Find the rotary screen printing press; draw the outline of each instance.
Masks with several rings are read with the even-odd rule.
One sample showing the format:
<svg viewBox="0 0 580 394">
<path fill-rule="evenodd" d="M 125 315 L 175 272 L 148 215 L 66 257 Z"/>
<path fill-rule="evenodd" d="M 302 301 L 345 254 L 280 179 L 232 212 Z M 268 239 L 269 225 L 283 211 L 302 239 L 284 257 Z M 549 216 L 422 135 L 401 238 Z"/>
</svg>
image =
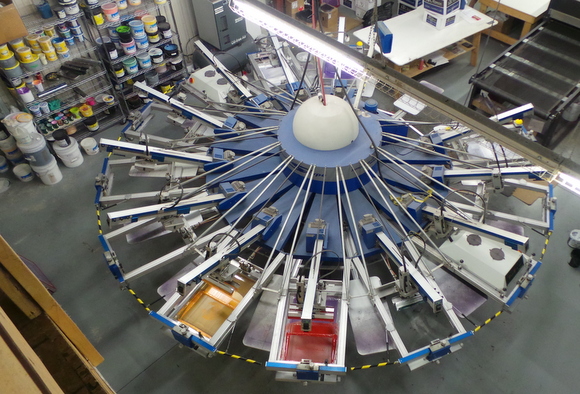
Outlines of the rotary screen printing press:
<svg viewBox="0 0 580 394">
<path fill-rule="evenodd" d="M 555 147 L 576 126 L 580 105 L 580 0 L 552 0 L 547 18 L 527 36 L 508 49 L 486 68 L 471 78 L 474 87 L 470 99 L 470 105 L 493 112 L 494 102 L 507 108 L 532 103 L 534 107 L 534 116 L 542 120 L 533 127 L 538 133 L 536 137 L 544 146 Z M 487 100 L 488 94 L 493 103 Z"/>
<path fill-rule="evenodd" d="M 122 131 L 126 141 L 103 139 L 99 143 L 110 152 L 96 181 L 97 217 L 104 213 L 108 225 L 98 230 L 108 268 L 124 289 L 131 293 L 151 317 L 162 323 L 177 341 L 205 357 L 227 354 L 234 329 L 245 331 L 243 342 L 252 358 L 266 359 L 265 365 L 280 380 L 333 383 L 349 371 L 368 368 L 347 365 L 346 344 L 352 339 L 360 355 L 385 355 L 393 359 L 372 366 L 404 364 L 413 370 L 453 353 L 503 311 L 511 311 L 535 281 L 543 257 L 529 254 L 530 233 L 551 234 L 556 208 L 553 187 L 527 181 L 540 179 L 553 180 L 563 171 L 578 176 L 578 165 L 478 114 L 459 105 L 322 34 L 313 31 L 253 0 L 234 0 L 230 4 L 241 16 L 253 17 L 255 22 L 337 68 L 331 77 L 319 73 L 317 84 L 288 83 L 285 89 L 239 79 L 209 53 L 208 60 L 233 89 L 219 102 L 207 98 L 202 106 L 186 105 L 180 92 L 171 98 L 139 82 L 140 95 L 153 100 L 131 115 L 131 123 Z M 541 193 L 541 202 L 523 216 L 500 211 L 509 195 L 501 192 L 512 185 Z M 184 130 L 146 130 L 154 106 L 170 113 L 167 119 Z M 359 102 L 365 82 L 392 99 L 392 105 L 380 110 L 373 101 Z M 482 305 L 492 305 L 496 314 L 475 317 Z M 140 242 L 155 245 L 155 256 L 143 252 Z M 162 297 L 161 305 L 146 303 L 139 294 L 154 298 Z M 516 111 L 496 117 L 509 119 L 519 115 Z M 344 71 L 356 79 L 336 78 Z M 250 323 L 242 320 L 255 307 Z M 286 81 L 302 79 L 299 72 Z M 161 181 L 153 190 L 150 180 Z M 495 149 L 502 163 L 492 158 Z"/>
</svg>

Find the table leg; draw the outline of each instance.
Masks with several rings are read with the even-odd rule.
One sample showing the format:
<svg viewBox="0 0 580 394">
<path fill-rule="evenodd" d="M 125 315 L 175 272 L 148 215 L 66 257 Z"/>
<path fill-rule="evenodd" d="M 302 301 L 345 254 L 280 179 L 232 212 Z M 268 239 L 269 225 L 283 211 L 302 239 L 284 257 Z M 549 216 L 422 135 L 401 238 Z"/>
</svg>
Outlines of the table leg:
<svg viewBox="0 0 580 394">
<path fill-rule="evenodd" d="M 472 44 L 474 47 L 471 53 L 471 63 L 472 67 L 477 65 L 479 50 L 481 39 L 481 33 L 476 33 L 473 37 Z"/>
<path fill-rule="evenodd" d="M 523 25 L 520 37 L 520 39 L 524 38 L 529 32 L 531 30 L 532 24 L 531 22 L 524 22 L 524 25 Z"/>
</svg>

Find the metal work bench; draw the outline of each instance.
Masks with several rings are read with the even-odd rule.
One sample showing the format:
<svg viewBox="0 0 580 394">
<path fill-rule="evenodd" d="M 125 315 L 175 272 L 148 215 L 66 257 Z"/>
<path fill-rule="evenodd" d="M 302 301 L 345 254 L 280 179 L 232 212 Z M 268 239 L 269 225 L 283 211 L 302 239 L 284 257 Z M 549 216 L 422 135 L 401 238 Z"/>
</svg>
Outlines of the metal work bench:
<svg viewBox="0 0 580 394">
<path fill-rule="evenodd" d="M 523 25 L 519 38 L 520 40 L 529 33 L 534 24 L 541 20 L 542 16 L 548 8 L 549 0 L 503 0 L 499 1 L 493 0 L 479 0 L 479 9 L 483 14 L 490 10 L 496 10 L 516 19 L 523 21 Z M 512 45 L 519 40 L 497 30 L 490 29 L 484 32 L 494 38 L 507 44 Z"/>
<path fill-rule="evenodd" d="M 423 20 L 424 9 L 420 8 L 390 19 L 386 23 L 393 35 L 393 44 L 392 51 L 383 55 L 393 64 L 393 68 L 407 76 L 412 77 L 435 67 L 426 63 L 421 70 L 414 60 L 422 59 L 434 52 L 445 49 L 444 57 L 449 60 L 465 53 L 471 53 L 471 65 L 475 66 L 477 61 L 481 35 L 482 31 L 490 27 L 493 22 L 491 18 L 467 7 L 480 20 L 467 21 L 461 14 L 462 10 L 457 16 L 456 22 L 440 31 Z M 368 45 L 369 41 L 370 26 L 353 33 L 355 37 Z M 445 50 L 455 44 L 459 51 Z M 404 65 L 410 65 L 408 70 L 403 71 Z M 474 36 L 471 41 L 466 41 L 470 36 Z M 380 51 L 377 44 L 375 50 Z"/>
</svg>

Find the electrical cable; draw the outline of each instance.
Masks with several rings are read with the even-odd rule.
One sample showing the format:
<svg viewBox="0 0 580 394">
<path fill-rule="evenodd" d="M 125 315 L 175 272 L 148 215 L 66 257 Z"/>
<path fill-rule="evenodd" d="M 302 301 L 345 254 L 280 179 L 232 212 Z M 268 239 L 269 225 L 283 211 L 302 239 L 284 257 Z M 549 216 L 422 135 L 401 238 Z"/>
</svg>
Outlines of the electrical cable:
<svg viewBox="0 0 580 394">
<path fill-rule="evenodd" d="M 301 266 L 299 271 L 298 276 L 304 276 L 303 273 L 307 266 L 310 265 L 311 260 L 318 255 L 322 253 L 328 252 L 333 253 L 339 260 L 340 258 L 340 257 L 335 251 L 327 249 L 324 249 L 314 254 Z"/>
<path fill-rule="evenodd" d="M 307 58 L 299 85 L 291 105 L 290 110 L 292 110 L 293 109 L 297 99 L 303 83 L 307 72 L 308 66 L 310 60 L 311 54 L 308 52 Z"/>
<path fill-rule="evenodd" d="M 216 234 L 211 238 L 207 244 L 208 248 L 209 247 L 216 237 L 221 236 L 226 236 L 231 238 L 237 245 L 238 249 L 238 253 L 242 250 L 241 245 L 235 236 L 228 232 L 226 233 L 220 233 Z M 210 257 L 211 257 L 211 251 L 208 249 L 208 256 L 206 256 L 206 259 Z M 232 254 L 227 254 L 230 255 L 234 255 Z"/>
<path fill-rule="evenodd" d="M 483 209 L 483 213 L 482 217 L 483 219 L 482 223 L 485 223 L 485 219 L 487 210 L 487 205 L 483 197 L 478 193 L 471 190 L 463 189 L 458 189 L 456 190 L 452 190 L 443 200 L 443 205 L 441 205 L 440 210 L 440 214 L 443 215 L 444 205 L 446 202 L 450 195 L 455 194 L 465 193 L 474 195 L 478 197 L 479 197 L 482 202 L 482 206 L 477 208 L 479 208 Z M 473 204 L 477 207 L 477 205 Z"/>
<path fill-rule="evenodd" d="M 418 238 L 422 240 L 423 242 L 423 248 L 420 253 L 419 257 L 416 259 L 415 264 L 415 268 L 417 268 L 419 263 L 419 262 L 423 256 L 424 253 L 427 247 L 426 240 L 421 237 L 420 237 L 418 233 L 414 232 L 410 232 L 409 231 L 408 236 L 413 236 Z"/>
</svg>

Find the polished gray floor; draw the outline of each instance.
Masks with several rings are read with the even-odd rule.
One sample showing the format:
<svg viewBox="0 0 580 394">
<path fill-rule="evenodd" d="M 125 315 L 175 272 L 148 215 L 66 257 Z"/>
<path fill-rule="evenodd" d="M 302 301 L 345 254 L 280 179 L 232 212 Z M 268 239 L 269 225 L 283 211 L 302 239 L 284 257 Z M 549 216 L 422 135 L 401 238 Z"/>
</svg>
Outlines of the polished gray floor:
<svg viewBox="0 0 580 394">
<path fill-rule="evenodd" d="M 99 172 L 105 153 L 86 157 L 83 166 L 72 169 L 61 167 L 65 180 L 54 186 L 43 186 L 39 180 L 24 185 L 11 177 L 12 187 L 0 196 L 0 232 L 17 252 L 34 261 L 58 288 L 54 295 L 106 359 L 98 369 L 120 394 L 165 393 L 326 393 L 560 393 L 578 393 L 577 372 L 580 343 L 577 339 L 580 316 L 578 297 L 580 293 L 580 271 L 567 266 L 570 250 L 566 243 L 570 230 L 580 227 L 579 198 L 561 189 L 555 190 L 559 200 L 556 229 L 549 244 L 542 268 L 527 300 L 523 300 L 512 314 L 503 314 L 465 343 L 462 350 L 441 360 L 440 365 L 432 364 L 413 372 L 401 365 L 349 372 L 342 383 L 333 386 L 313 385 L 306 388 L 298 384 L 275 382 L 273 374 L 262 367 L 219 356 L 207 360 L 179 346 L 136 302 L 126 291 L 121 291 L 106 266 L 98 240 L 94 201 L 94 178 Z M 423 78 L 446 89 L 445 94 L 462 103 L 469 88 L 467 81 L 474 70 L 468 63 L 468 59 L 458 58 L 449 65 L 429 73 Z M 267 360 L 267 353 L 242 347 L 241 340 L 250 312 L 234 333 L 229 351 L 263 361 Z M 133 285 L 147 303 L 156 300 L 154 281 L 143 280 Z M 349 367 L 384 360 L 386 355 L 378 355 L 370 359 L 359 356 L 349 342 L 348 353 Z M 162 238 L 135 252 L 138 257 L 151 259 L 160 254 L 164 242 Z M 497 310 L 487 306 L 472 317 L 479 324 Z M 545 241 L 532 232 L 532 252 L 539 254 Z M 484 55 L 489 59 L 504 49 L 502 45 L 493 42 Z M 116 138 L 120 132 L 118 127 L 102 133 L 98 137 Z M 158 115 L 156 126 L 163 127 L 162 115 Z M 525 212 L 525 207 L 514 208 L 514 212 Z"/>
</svg>

